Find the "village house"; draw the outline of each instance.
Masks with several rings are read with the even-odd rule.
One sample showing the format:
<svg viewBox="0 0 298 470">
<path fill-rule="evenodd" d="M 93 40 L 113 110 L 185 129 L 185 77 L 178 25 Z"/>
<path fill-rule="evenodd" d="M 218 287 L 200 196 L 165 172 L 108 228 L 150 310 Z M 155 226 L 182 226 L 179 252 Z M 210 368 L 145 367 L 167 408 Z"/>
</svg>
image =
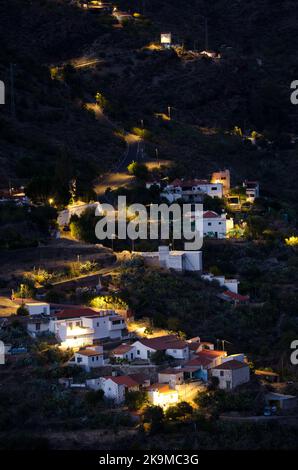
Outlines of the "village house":
<svg viewBox="0 0 298 470">
<path fill-rule="evenodd" d="M 210 273 L 206 273 L 201 276 L 202 279 L 207 281 L 212 282 L 214 281 L 218 283 L 220 287 L 224 287 L 228 289 L 231 292 L 238 294 L 239 280 L 235 279 L 228 279 L 224 277 L 226 276 L 214 276 L 214 275 Z"/>
<path fill-rule="evenodd" d="M 167 355 L 179 360 L 183 360 L 184 361 L 189 359 L 189 347 L 187 342 L 180 340 L 177 336 L 173 335 L 168 335 L 152 338 L 141 338 L 132 344 L 135 349 L 134 353 L 136 359 L 150 360 L 151 356 L 156 352 L 159 351 L 163 352 Z"/>
<path fill-rule="evenodd" d="M 75 351 L 74 357 L 70 359 L 69 364 L 72 365 L 77 365 L 84 368 L 88 372 L 93 368 L 100 367 L 104 365 L 103 351 L 103 347 L 99 345 L 95 346 L 87 347 L 76 352 Z"/>
<path fill-rule="evenodd" d="M 207 383 L 208 379 L 208 371 L 213 367 L 222 363 L 223 358 L 227 357 L 227 351 L 222 351 L 207 349 L 202 349 L 195 354 L 189 361 L 184 364 L 184 373 L 186 373 L 185 378 L 199 379 Z"/>
<path fill-rule="evenodd" d="M 102 208 L 100 203 L 98 202 L 92 202 L 88 203 L 78 203 L 70 205 L 65 209 L 59 212 L 57 220 L 59 227 L 63 227 L 69 225 L 71 217 L 75 215 L 79 217 L 88 209 L 91 209 L 95 211 L 98 215 L 102 213 Z"/>
<path fill-rule="evenodd" d="M 48 303 L 35 301 L 29 301 L 24 304 L 25 307 L 28 311 L 30 316 L 37 315 L 49 315 L 50 313 L 50 306 Z"/>
<path fill-rule="evenodd" d="M 136 252 L 133 254 L 143 257 L 147 265 L 158 266 L 162 268 L 168 269 L 172 269 L 179 272 L 189 271 L 190 272 L 202 272 L 202 252 L 193 250 L 193 251 L 174 250 L 170 250 L 169 246 L 160 246 L 158 252 Z"/>
<path fill-rule="evenodd" d="M 230 171 L 227 169 L 223 170 L 220 170 L 216 172 L 213 172 L 211 178 L 211 183 L 214 184 L 218 184 L 218 183 L 222 184 L 223 188 L 223 194 L 224 196 L 228 194 L 230 190 Z"/>
<path fill-rule="evenodd" d="M 227 238 L 228 234 L 234 227 L 234 222 L 232 218 L 227 218 L 225 213 L 220 214 L 220 215 L 213 211 L 204 211 L 203 216 L 203 227 L 204 237 L 214 238 L 219 239 L 223 239 Z"/>
<path fill-rule="evenodd" d="M 61 346 L 65 348 L 69 347 L 76 348 L 88 345 L 92 345 L 94 341 L 104 339 L 119 339 L 127 337 L 127 331 L 125 319 L 119 315 L 113 310 L 96 310 L 89 308 L 83 307 L 81 308 L 68 308 L 57 312 L 51 316 L 49 327 L 49 331 L 55 334 L 57 338 L 61 343 Z"/>
<path fill-rule="evenodd" d="M 170 204 L 178 200 L 183 199 L 183 201 L 190 203 L 198 202 L 202 202 L 205 194 L 213 198 L 215 197 L 222 198 L 223 196 L 223 185 L 220 183 L 212 183 L 207 180 L 203 180 L 197 179 L 190 180 L 176 179 L 172 183 L 167 185 L 163 190 L 161 194 L 161 197 L 165 198 Z"/>
<path fill-rule="evenodd" d="M 173 388 L 168 384 L 157 383 L 152 385 L 147 388 L 148 398 L 151 404 L 155 406 L 159 406 L 165 409 L 172 405 L 176 405 L 179 400 L 179 394 L 177 390 Z"/>
<path fill-rule="evenodd" d="M 124 343 L 112 350 L 112 355 L 115 359 L 124 360 L 130 361 L 134 359 L 135 355 L 135 347 L 132 345 L 125 343 Z"/>
<path fill-rule="evenodd" d="M 226 201 L 230 209 L 234 211 L 240 211 L 241 209 L 241 201 L 239 195 L 228 195 L 226 199 Z"/>
<path fill-rule="evenodd" d="M 127 392 L 132 391 L 137 391 L 144 387 L 149 385 L 150 381 L 145 378 L 142 374 L 133 374 L 129 375 L 117 375 L 101 377 L 87 380 L 86 383 L 88 387 L 94 390 L 103 390 L 105 398 L 112 400 L 117 404 L 122 404 L 125 400 L 125 396 Z"/>
<path fill-rule="evenodd" d="M 288 411 L 292 410 L 297 408 L 297 397 L 292 395 L 288 395 L 279 393 L 272 392 L 268 392 L 265 396 L 265 401 L 267 405 L 268 406 L 277 408 L 277 410 L 281 410 L 285 412 Z"/>
<path fill-rule="evenodd" d="M 184 373 L 182 368 L 171 368 L 160 371 L 158 374 L 158 383 L 163 384 L 169 384 L 171 388 L 175 388 L 178 385 L 180 385 L 184 383 Z"/>
<path fill-rule="evenodd" d="M 35 338 L 43 334 L 47 334 L 49 331 L 49 316 L 47 315 L 39 315 L 35 314 L 31 316 L 30 316 L 27 323 L 27 331 L 30 336 L 34 338 Z"/>
<path fill-rule="evenodd" d="M 219 384 L 219 389 L 229 390 L 233 389 L 239 385 L 249 382 L 250 378 L 250 370 L 248 364 L 244 362 L 238 360 L 232 359 L 233 360 L 228 360 L 216 366 L 211 369 L 211 377 L 215 377 L 218 378 Z"/>
<path fill-rule="evenodd" d="M 246 190 L 247 201 L 252 203 L 256 200 L 255 199 L 260 197 L 260 189 L 259 182 L 255 181 L 245 181 L 243 184 L 243 186 Z"/>
<path fill-rule="evenodd" d="M 189 344 L 190 353 L 196 353 L 200 351 L 205 349 L 210 350 L 214 350 L 214 344 L 210 342 L 205 341 L 201 341 L 201 338 L 197 336 L 198 337 L 194 337 L 187 340 L 188 346 Z"/>
</svg>

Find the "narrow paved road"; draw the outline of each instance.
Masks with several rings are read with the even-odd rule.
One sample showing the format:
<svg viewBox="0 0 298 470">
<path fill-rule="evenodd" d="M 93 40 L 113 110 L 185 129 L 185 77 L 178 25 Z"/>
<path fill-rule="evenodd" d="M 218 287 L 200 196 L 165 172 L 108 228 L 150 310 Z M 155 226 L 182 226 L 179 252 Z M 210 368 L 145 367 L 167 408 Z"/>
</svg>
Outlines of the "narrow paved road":
<svg viewBox="0 0 298 470">
<path fill-rule="evenodd" d="M 128 165 L 134 161 L 138 162 L 141 158 L 142 150 L 142 143 L 139 138 L 132 134 L 127 134 L 125 141 L 126 139 L 127 148 L 125 153 L 121 160 L 117 164 L 115 169 L 114 172 L 122 172 L 127 170 Z"/>
</svg>

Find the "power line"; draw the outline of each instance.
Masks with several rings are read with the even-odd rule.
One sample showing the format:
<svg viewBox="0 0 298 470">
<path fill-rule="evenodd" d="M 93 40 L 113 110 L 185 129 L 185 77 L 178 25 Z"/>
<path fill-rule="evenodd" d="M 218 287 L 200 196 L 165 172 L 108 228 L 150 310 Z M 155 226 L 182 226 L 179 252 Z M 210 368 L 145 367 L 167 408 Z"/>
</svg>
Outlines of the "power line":
<svg viewBox="0 0 298 470">
<path fill-rule="evenodd" d="M 15 64 L 10 63 L 10 80 L 11 94 L 10 92 L 11 98 L 11 114 L 14 119 L 16 118 L 15 98 L 14 77 L 14 70 Z"/>
</svg>

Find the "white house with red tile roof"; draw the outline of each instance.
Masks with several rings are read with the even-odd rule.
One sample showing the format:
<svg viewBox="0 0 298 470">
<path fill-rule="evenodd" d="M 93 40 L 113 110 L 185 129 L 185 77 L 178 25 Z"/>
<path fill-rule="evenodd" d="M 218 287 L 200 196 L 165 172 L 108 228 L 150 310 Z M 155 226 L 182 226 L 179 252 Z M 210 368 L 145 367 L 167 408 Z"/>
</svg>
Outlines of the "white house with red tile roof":
<svg viewBox="0 0 298 470">
<path fill-rule="evenodd" d="M 177 179 L 165 187 L 161 195 L 171 203 L 176 201 L 182 199 L 186 202 L 201 202 L 205 194 L 213 198 L 215 197 L 222 198 L 223 196 L 223 185 L 220 183 L 212 183 L 208 180 L 196 179 L 187 180 L 181 179 Z"/>
<path fill-rule="evenodd" d="M 125 343 L 124 343 L 112 350 L 112 356 L 116 359 L 122 359 L 127 360 L 129 361 L 134 359 L 135 355 L 135 348 L 133 345 Z"/>
<path fill-rule="evenodd" d="M 214 211 L 203 211 L 203 225 L 204 237 L 223 239 L 227 238 L 229 231 L 233 229 L 234 223 L 232 218 L 227 219 L 227 215 L 225 213 L 219 214 Z"/>
<path fill-rule="evenodd" d="M 76 348 L 92 344 L 94 340 L 109 338 L 114 339 L 123 338 L 127 337 L 126 320 L 113 310 L 97 310 L 82 307 L 84 308 L 78 308 L 61 310 L 51 315 L 49 326 L 49 330 L 56 335 L 57 339 L 61 342 L 61 346 L 65 348 L 69 347 Z"/>
<path fill-rule="evenodd" d="M 198 351 L 192 359 L 185 364 L 187 366 L 200 366 L 204 369 L 209 369 L 221 363 L 223 359 L 227 356 L 227 352 L 225 351 L 211 350 L 207 349 L 203 349 L 199 351 Z"/>
<path fill-rule="evenodd" d="M 127 391 L 135 391 L 140 390 L 143 386 L 147 386 L 150 382 L 141 374 L 130 374 L 132 375 L 106 376 L 92 379 L 88 379 L 86 383 L 89 388 L 96 390 L 103 390 L 105 398 L 112 400 L 117 404 L 122 404 L 125 400 L 125 395 Z"/>
<path fill-rule="evenodd" d="M 140 359 L 149 360 L 153 353 L 158 351 L 162 351 L 166 354 L 175 358 L 176 359 L 185 360 L 189 360 L 189 347 L 187 342 L 180 340 L 177 336 L 173 335 L 168 335 L 152 338 L 141 338 L 133 343 L 135 350 L 135 357 Z"/>
<path fill-rule="evenodd" d="M 90 371 L 93 368 L 100 367 L 104 365 L 103 351 L 103 347 L 98 345 L 98 346 L 87 347 L 76 352 L 75 353 L 73 358 L 69 362 L 70 365 L 77 365 L 84 368 L 86 371 Z"/>
<path fill-rule="evenodd" d="M 218 378 L 219 384 L 219 389 L 229 390 L 233 389 L 239 385 L 249 382 L 250 378 L 250 369 L 247 363 L 240 361 L 232 359 L 214 367 L 211 370 L 211 376 Z"/>
<path fill-rule="evenodd" d="M 165 409 L 172 405 L 175 405 L 179 400 L 179 395 L 178 391 L 174 388 L 173 388 L 168 384 L 155 383 L 157 384 L 150 385 L 147 389 L 149 401 L 155 406 L 160 406 Z"/>
</svg>

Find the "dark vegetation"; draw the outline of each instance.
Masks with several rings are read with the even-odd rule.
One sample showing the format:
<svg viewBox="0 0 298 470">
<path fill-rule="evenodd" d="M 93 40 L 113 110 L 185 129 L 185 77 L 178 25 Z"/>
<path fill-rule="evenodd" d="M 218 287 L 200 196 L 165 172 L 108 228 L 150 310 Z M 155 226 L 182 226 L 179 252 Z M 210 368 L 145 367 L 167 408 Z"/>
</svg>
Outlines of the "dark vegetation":
<svg viewBox="0 0 298 470">
<path fill-rule="evenodd" d="M 283 377 L 296 376 L 295 368 L 290 363 L 290 344 L 298 335 L 297 308 L 297 252 L 290 248 L 273 248 L 265 244 L 248 243 L 215 245 L 206 243 L 204 250 L 205 255 L 204 268 L 229 277 L 239 277 L 241 281 L 241 293 L 250 294 L 251 304 L 235 307 L 227 303 L 221 303 L 217 296 L 221 289 L 214 283 L 205 282 L 192 275 L 182 275 L 145 267 L 140 259 L 126 263 L 121 270 L 121 275 L 117 280 L 124 299 L 134 311 L 137 318 L 148 316 L 154 326 L 184 332 L 188 337 L 199 336 L 216 344 L 218 338 L 230 341 L 226 346 L 230 354 L 244 351 L 257 366 L 273 366 L 282 372 Z M 237 265 L 233 260 L 237 259 Z"/>
<path fill-rule="evenodd" d="M 46 239 L 48 237 L 50 228 L 55 228 L 57 213 L 55 209 L 48 205 L 29 208 L 25 206 L 17 206 L 13 204 L 4 204 L 0 206 L 0 249 L 14 249 L 19 248 L 34 247 L 38 246 L 38 240 Z"/>
<path fill-rule="evenodd" d="M 95 102 L 95 94 L 100 83 L 94 81 L 92 86 L 84 90 L 79 83 L 79 72 L 66 62 L 70 59 L 83 56 L 83 50 L 94 40 L 103 36 L 110 30 L 109 21 L 92 15 L 85 15 L 76 8 L 63 1 L 39 0 L 29 1 L 17 0 L 5 1 L 0 4 L 0 22 L 1 58 L 0 77 L 6 84 L 6 105 L 0 108 L 0 136 L 1 148 L 0 159 L 1 163 L 0 182 L 2 186 L 7 188 L 11 177 L 13 186 L 29 182 L 28 193 L 34 201 L 44 201 L 50 197 L 54 198 L 57 204 L 66 204 L 70 199 L 69 184 L 72 179 L 77 179 L 77 196 L 87 200 L 93 197 L 93 179 L 109 166 L 122 154 L 124 146 L 108 123 L 103 123 L 96 120 L 93 112 L 85 110 L 84 103 Z M 15 117 L 11 112 L 11 98 L 10 63 L 14 64 L 14 77 Z M 62 68 L 62 78 L 51 78 L 50 68 L 56 64 Z"/>
</svg>

